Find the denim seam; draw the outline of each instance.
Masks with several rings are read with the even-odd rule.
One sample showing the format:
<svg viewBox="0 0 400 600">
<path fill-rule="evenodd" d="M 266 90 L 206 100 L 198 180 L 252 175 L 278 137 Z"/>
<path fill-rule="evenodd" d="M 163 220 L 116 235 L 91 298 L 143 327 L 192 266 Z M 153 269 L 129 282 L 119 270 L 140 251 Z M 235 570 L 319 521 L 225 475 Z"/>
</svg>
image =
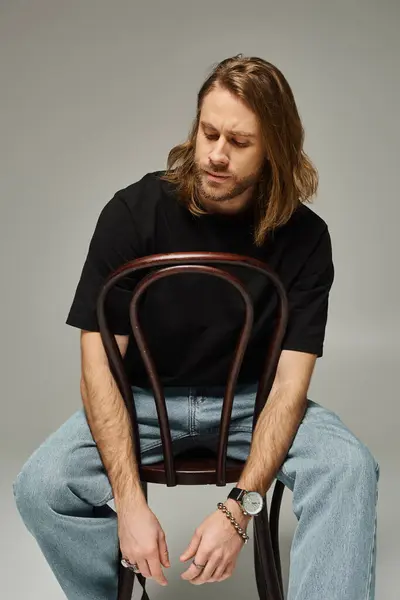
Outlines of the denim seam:
<svg viewBox="0 0 400 600">
<path fill-rule="evenodd" d="M 245 432 L 250 434 L 252 433 L 252 429 L 248 427 L 240 426 L 240 425 L 238 426 L 230 426 L 229 429 L 231 431 L 240 431 Z"/>
<path fill-rule="evenodd" d="M 284 475 L 286 477 L 291 481 L 294 483 L 295 483 L 295 478 L 288 473 L 286 467 L 285 469 L 285 465 L 283 464 L 280 469 L 281 471 Z"/>
<path fill-rule="evenodd" d="M 188 398 L 189 406 L 188 412 L 189 424 L 189 433 L 192 435 L 194 433 L 194 429 L 195 425 L 194 420 L 195 419 L 193 405 L 194 407 L 194 395 L 192 389 L 190 389 L 189 394 L 189 400 Z"/>
<path fill-rule="evenodd" d="M 242 427 L 239 426 L 235 427 L 229 427 L 229 433 L 232 432 L 242 432 L 247 433 L 251 435 L 252 431 L 250 428 Z M 215 427 L 207 428 L 202 428 L 202 433 L 205 434 L 205 433 L 212 434 L 218 434 L 219 432 L 219 427 Z"/>
<path fill-rule="evenodd" d="M 376 547 L 377 539 L 376 541 L 377 523 L 377 513 L 378 491 L 378 482 L 377 480 L 375 499 L 375 508 L 374 529 L 372 539 L 369 562 L 369 573 L 367 581 L 365 600 L 371 600 L 370 591 L 371 593 L 372 576 L 372 572 L 375 550 L 376 552 Z M 375 471 L 377 479 L 378 481 L 379 474 L 379 466 L 380 465 L 376 464 Z"/>
<path fill-rule="evenodd" d="M 112 499 L 113 499 L 113 492 L 111 488 L 111 492 L 108 492 L 104 499 L 98 502 L 94 503 L 92 503 L 92 506 L 97 507 L 102 506 L 108 502 Z M 145 452 L 152 450 L 157 447 L 162 446 L 162 443 L 158 442 L 156 442 L 151 445 L 147 447 L 146 448 Z M 192 437 L 188 434 L 185 433 L 173 438 L 173 442 L 180 440 L 186 437 Z"/>
</svg>

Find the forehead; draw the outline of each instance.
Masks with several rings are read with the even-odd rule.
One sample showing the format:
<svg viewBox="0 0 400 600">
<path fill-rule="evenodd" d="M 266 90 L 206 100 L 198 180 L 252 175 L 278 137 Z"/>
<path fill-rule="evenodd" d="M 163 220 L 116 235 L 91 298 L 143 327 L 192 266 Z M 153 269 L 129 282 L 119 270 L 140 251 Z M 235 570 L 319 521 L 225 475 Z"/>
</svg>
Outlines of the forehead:
<svg viewBox="0 0 400 600">
<path fill-rule="evenodd" d="M 200 117 L 201 121 L 210 125 L 219 130 L 245 132 L 258 136 L 259 131 L 259 126 L 257 118 L 254 112 L 242 101 L 227 90 L 222 88 L 218 88 L 213 90 L 205 97 L 202 105 Z"/>
</svg>

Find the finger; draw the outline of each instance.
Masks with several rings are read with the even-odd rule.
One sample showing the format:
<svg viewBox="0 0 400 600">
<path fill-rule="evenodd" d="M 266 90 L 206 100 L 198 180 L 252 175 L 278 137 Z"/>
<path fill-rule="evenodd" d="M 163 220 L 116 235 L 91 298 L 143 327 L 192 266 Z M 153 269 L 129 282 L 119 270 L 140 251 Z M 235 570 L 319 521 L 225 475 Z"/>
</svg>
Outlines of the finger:
<svg viewBox="0 0 400 600">
<path fill-rule="evenodd" d="M 227 579 L 232 576 L 233 572 L 232 573 L 232 568 L 227 568 L 219 580 L 219 581 L 223 581 L 223 580 Z"/>
<path fill-rule="evenodd" d="M 158 555 L 157 557 L 153 557 L 148 559 L 148 561 L 152 577 L 156 580 L 159 584 L 164 586 L 168 584 L 167 579 L 166 579 L 161 567 L 160 561 Z"/>
<path fill-rule="evenodd" d="M 201 571 L 199 571 L 199 575 L 190 581 L 195 585 L 200 585 L 208 582 L 213 576 L 213 575 L 220 564 L 220 560 L 218 558 L 214 559 L 210 559 L 206 564 L 205 568 Z M 204 562 L 199 564 L 205 564 Z M 197 563 L 197 559 L 195 562 Z M 223 568 L 225 569 L 225 565 Z"/>
<path fill-rule="evenodd" d="M 160 560 L 163 566 L 167 568 L 170 567 L 169 555 L 166 541 L 165 536 L 166 535 L 162 535 L 159 539 L 159 548 Z"/>
<path fill-rule="evenodd" d="M 200 576 L 203 570 L 196 566 L 192 562 L 189 568 L 182 574 L 182 578 L 190 581 Z M 197 565 L 206 565 L 209 559 L 208 555 L 197 553 L 196 558 L 194 559 Z"/>
<path fill-rule="evenodd" d="M 233 566 L 231 562 L 230 563 L 218 565 L 212 576 L 209 580 L 210 583 L 221 581 L 222 581 L 228 578 L 232 575 L 233 570 Z"/>
<path fill-rule="evenodd" d="M 146 559 L 138 559 L 136 562 L 138 566 L 140 572 L 144 577 L 149 578 L 151 577 L 151 574 L 148 563 Z"/>
<path fill-rule="evenodd" d="M 201 540 L 201 536 L 199 532 L 195 531 L 187 549 L 181 554 L 180 559 L 181 561 L 185 561 L 195 556 L 199 546 Z"/>
</svg>

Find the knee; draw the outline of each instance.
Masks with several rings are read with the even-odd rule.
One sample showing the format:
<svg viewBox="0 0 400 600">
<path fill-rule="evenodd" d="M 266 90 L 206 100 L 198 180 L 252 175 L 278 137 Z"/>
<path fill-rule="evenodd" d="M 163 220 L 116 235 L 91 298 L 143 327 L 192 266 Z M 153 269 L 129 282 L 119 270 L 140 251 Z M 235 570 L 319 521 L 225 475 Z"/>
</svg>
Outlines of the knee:
<svg viewBox="0 0 400 600">
<path fill-rule="evenodd" d="M 54 504 L 54 500 L 58 486 L 58 481 L 57 470 L 53 467 L 53 463 L 50 459 L 46 462 L 43 457 L 39 460 L 36 452 L 27 461 L 13 483 L 13 490 L 16 506 L 23 520 L 30 529 L 32 524 L 40 519 L 40 515 L 44 515 Z"/>
<path fill-rule="evenodd" d="M 39 503 L 39 496 L 42 495 L 40 491 L 41 487 L 39 483 L 39 473 L 31 457 L 25 464 L 13 483 L 13 491 L 16 505 L 20 514 L 24 521 L 26 523 L 31 520 L 31 516 L 36 512 L 37 506 Z M 43 499 L 40 500 L 41 504 Z"/>
<path fill-rule="evenodd" d="M 376 489 L 379 477 L 379 465 L 366 445 L 354 437 L 343 458 L 343 470 L 358 487 L 360 490 L 373 491 Z"/>
</svg>

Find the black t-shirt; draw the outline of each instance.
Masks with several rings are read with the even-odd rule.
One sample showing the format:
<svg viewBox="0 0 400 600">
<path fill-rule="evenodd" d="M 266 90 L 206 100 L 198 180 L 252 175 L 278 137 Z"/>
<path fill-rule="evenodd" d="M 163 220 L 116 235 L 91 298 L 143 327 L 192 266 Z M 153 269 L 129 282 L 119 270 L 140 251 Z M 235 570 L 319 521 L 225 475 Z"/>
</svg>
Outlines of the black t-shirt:
<svg viewBox="0 0 400 600">
<path fill-rule="evenodd" d="M 288 222 L 269 236 L 262 247 L 256 247 L 253 241 L 253 224 L 250 214 L 227 216 L 212 214 L 194 216 L 177 199 L 173 185 L 159 178 L 164 172 L 159 171 L 146 175 L 140 180 L 117 192 L 100 213 L 66 323 L 84 330 L 99 331 L 95 303 L 106 277 L 119 266 L 135 258 L 162 253 L 198 251 L 228 252 L 250 256 L 266 262 L 279 276 L 287 292 L 289 303 L 289 323 L 282 348 L 315 354 L 322 357 L 328 309 L 328 298 L 334 275 L 330 237 L 326 223 L 302 203 Z M 204 386 L 225 384 L 243 321 L 244 309 L 240 294 L 226 281 L 207 275 L 188 273 L 176 275 L 156 282 L 141 296 L 139 316 L 158 372 L 164 385 Z M 262 274 L 250 273 L 241 266 L 223 266 L 240 278 L 250 293 L 254 307 L 254 326 L 239 377 L 239 382 L 257 382 L 263 365 L 276 314 L 277 300 L 273 287 Z M 129 308 L 135 279 L 131 276 L 123 279 L 109 292 L 106 305 L 108 320 L 114 334 L 131 335 L 124 363 L 132 385 L 149 386 L 148 378 L 131 330 Z"/>
</svg>

